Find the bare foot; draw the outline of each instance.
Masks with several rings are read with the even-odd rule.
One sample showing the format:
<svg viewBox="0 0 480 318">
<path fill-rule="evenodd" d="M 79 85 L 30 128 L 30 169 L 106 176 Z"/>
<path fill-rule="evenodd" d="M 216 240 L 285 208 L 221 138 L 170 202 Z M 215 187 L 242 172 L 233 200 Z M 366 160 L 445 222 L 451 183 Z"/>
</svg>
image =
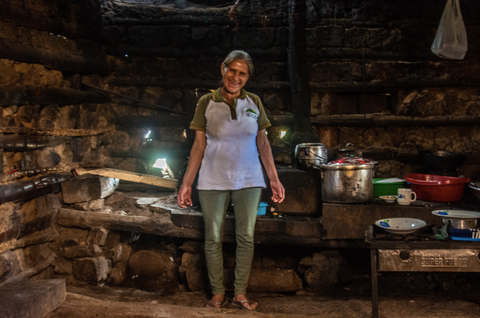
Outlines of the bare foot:
<svg viewBox="0 0 480 318">
<path fill-rule="evenodd" d="M 224 300 L 224 295 L 213 295 L 210 301 L 207 302 L 205 306 L 207 308 L 221 308 L 223 304 Z"/>
<path fill-rule="evenodd" d="M 232 300 L 232 303 L 233 305 L 242 309 L 249 310 L 254 310 L 258 307 L 258 303 L 247 298 L 247 296 L 243 294 L 239 295 L 235 295 Z"/>
</svg>

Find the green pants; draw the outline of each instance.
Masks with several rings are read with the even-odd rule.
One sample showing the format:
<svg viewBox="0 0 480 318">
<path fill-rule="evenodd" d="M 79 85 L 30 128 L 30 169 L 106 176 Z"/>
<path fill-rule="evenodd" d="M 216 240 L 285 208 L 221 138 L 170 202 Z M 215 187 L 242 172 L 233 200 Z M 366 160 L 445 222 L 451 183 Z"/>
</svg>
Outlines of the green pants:
<svg viewBox="0 0 480 318">
<path fill-rule="evenodd" d="M 247 287 L 250 274 L 254 251 L 254 234 L 257 212 L 261 196 L 262 188 L 245 188 L 247 189 L 221 191 L 213 190 L 199 190 L 199 197 L 205 224 L 205 255 L 209 278 L 213 295 L 222 295 L 225 293 L 222 243 L 223 239 L 225 218 L 228 205 L 231 197 L 234 208 L 235 215 L 236 251 L 236 261 L 234 291 L 234 295 L 246 294 Z"/>
</svg>

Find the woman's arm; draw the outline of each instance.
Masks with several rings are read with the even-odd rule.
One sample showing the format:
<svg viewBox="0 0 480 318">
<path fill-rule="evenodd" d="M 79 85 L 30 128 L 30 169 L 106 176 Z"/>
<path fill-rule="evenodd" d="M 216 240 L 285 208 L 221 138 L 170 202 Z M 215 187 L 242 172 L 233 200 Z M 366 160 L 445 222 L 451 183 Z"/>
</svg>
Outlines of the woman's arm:
<svg viewBox="0 0 480 318">
<path fill-rule="evenodd" d="M 261 129 L 263 130 L 258 131 L 256 141 L 261 160 L 270 181 L 270 186 L 272 190 L 272 200 L 275 202 L 280 203 L 284 200 L 285 196 L 285 190 L 278 177 L 270 145 L 266 133 L 266 129 Z"/>
<path fill-rule="evenodd" d="M 185 174 L 183 180 L 182 184 L 177 194 L 178 205 L 186 209 L 187 205 L 192 206 L 191 191 L 192 193 L 191 187 L 195 179 L 197 173 L 201 164 L 204 154 L 206 146 L 206 135 L 204 131 L 200 131 L 196 130 L 195 139 L 191 151 L 187 169 Z"/>
</svg>

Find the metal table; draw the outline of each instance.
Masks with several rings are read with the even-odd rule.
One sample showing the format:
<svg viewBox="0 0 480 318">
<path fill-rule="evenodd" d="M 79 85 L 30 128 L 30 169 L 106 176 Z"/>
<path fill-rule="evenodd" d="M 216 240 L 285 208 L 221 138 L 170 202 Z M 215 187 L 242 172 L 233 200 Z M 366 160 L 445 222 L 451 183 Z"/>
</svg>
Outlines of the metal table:
<svg viewBox="0 0 480 318">
<path fill-rule="evenodd" d="M 378 272 L 480 272 L 480 241 L 466 241 L 452 240 L 450 237 L 445 240 L 439 240 L 433 239 L 433 226 L 430 225 L 410 235 L 401 236 L 387 233 L 382 229 L 372 223 L 366 232 L 365 243 L 370 248 L 371 258 L 372 300 L 372 318 L 378 318 Z"/>
</svg>

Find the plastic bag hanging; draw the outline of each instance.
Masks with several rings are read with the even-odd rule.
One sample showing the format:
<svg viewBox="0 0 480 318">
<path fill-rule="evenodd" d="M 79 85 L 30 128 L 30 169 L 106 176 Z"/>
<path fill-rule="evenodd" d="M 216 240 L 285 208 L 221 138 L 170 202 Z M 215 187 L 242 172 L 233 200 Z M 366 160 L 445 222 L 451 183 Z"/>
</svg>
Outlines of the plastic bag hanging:
<svg viewBox="0 0 480 318">
<path fill-rule="evenodd" d="M 442 58 L 459 60 L 463 59 L 468 49 L 466 29 L 461 14 L 459 0 L 447 0 L 447 2 L 436 33 L 431 49 L 433 53 Z"/>
</svg>

